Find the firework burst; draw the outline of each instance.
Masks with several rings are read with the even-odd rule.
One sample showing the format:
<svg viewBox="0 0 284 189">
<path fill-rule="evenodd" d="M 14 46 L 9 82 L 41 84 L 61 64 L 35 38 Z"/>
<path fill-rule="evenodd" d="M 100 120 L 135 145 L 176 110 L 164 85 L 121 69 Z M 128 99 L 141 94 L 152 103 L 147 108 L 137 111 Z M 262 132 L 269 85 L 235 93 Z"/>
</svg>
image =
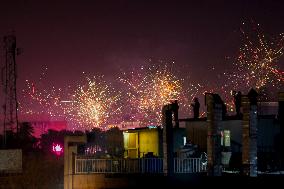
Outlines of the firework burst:
<svg viewBox="0 0 284 189">
<path fill-rule="evenodd" d="M 283 83 L 284 79 L 283 74 L 279 69 L 279 65 L 277 64 L 279 60 L 283 54 L 284 38 L 283 34 L 278 35 L 276 38 L 269 38 L 264 35 L 260 30 L 259 25 L 253 27 L 253 32 L 250 33 L 241 28 L 242 40 L 242 44 L 239 50 L 239 55 L 235 64 L 237 67 L 238 74 L 235 78 L 245 83 L 249 87 L 253 87 L 258 89 L 268 84 L 272 84 L 273 87 L 279 82 Z"/>
<path fill-rule="evenodd" d="M 141 121 L 145 125 L 153 124 L 160 125 L 161 123 L 161 114 L 162 106 L 169 103 L 173 100 L 178 100 L 180 105 L 182 105 L 183 96 L 182 86 L 183 80 L 176 77 L 168 66 L 158 66 L 154 65 L 154 66 L 145 67 L 141 67 L 139 71 L 134 72 L 130 72 L 130 75 L 126 74 L 119 78 L 120 81 L 127 85 L 128 90 L 127 95 L 131 113 L 131 119 L 135 119 Z"/>
<path fill-rule="evenodd" d="M 103 127 L 106 123 L 111 123 L 118 117 L 121 112 L 121 107 L 119 104 L 121 95 L 107 84 L 102 77 L 94 77 L 91 79 L 87 77 L 87 83 L 78 87 L 74 94 L 70 98 L 71 100 L 65 102 L 62 106 L 64 110 L 64 114 L 68 120 L 69 120 L 73 123 L 78 123 L 77 127 L 85 129 L 91 129 L 94 127 Z"/>
</svg>

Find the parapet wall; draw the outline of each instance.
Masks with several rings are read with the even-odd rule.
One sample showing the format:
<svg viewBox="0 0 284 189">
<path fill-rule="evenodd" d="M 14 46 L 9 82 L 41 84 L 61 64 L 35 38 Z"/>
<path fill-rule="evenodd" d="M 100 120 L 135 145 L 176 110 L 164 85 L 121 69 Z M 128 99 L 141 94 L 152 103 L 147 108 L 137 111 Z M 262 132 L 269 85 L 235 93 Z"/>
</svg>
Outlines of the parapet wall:
<svg viewBox="0 0 284 189">
<path fill-rule="evenodd" d="M 80 175 L 73 175 L 73 189 L 93 189 L 112 188 L 124 188 L 128 187 L 128 182 L 126 177 L 112 178 L 108 178 L 104 175 L 106 174 L 82 174 Z"/>
</svg>

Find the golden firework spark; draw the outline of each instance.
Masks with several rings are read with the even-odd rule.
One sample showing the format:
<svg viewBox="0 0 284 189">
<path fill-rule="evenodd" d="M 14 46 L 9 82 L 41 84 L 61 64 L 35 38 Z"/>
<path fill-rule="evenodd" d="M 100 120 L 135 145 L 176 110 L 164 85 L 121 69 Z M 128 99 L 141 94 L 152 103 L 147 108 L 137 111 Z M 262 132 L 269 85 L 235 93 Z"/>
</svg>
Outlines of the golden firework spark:
<svg viewBox="0 0 284 189">
<path fill-rule="evenodd" d="M 239 53 L 236 64 L 238 66 L 238 70 L 242 78 L 249 87 L 261 88 L 269 83 L 273 85 L 278 82 L 284 82 L 283 74 L 279 70 L 277 63 L 280 58 L 283 55 L 284 37 L 283 33 L 279 35 L 275 38 L 269 38 L 264 35 L 260 30 L 259 25 L 252 27 L 255 29 L 250 33 L 246 33 L 242 28 L 241 31 L 243 38 L 243 43 L 240 48 Z"/>
<path fill-rule="evenodd" d="M 130 77 L 122 78 L 121 76 L 120 80 L 127 85 L 129 90 L 127 94 L 128 94 L 128 99 L 130 103 L 132 109 L 138 108 L 136 112 L 140 115 L 132 115 L 132 118 L 140 119 L 141 122 L 146 125 L 149 124 L 153 124 L 160 125 L 161 121 L 161 114 L 162 106 L 169 103 L 173 100 L 181 100 L 182 90 L 182 79 L 178 79 L 171 71 L 167 66 L 162 67 L 160 66 L 151 66 L 147 68 L 141 67 L 140 73 L 132 72 Z"/>
<path fill-rule="evenodd" d="M 64 113 L 68 119 L 74 123 L 78 123 L 78 126 L 85 129 L 91 129 L 94 127 L 102 127 L 111 120 L 113 120 L 113 116 L 115 115 L 117 116 L 120 112 L 121 108 L 118 104 L 120 97 L 120 92 L 117 92 L 112 88 L 100 77 L 94 77 L 91 79 L 87 77 L 87 84 L 78 87 L 74 94 L 72 96 L 72 100 L 67 103 L 64 108 Z"/>
</svg>

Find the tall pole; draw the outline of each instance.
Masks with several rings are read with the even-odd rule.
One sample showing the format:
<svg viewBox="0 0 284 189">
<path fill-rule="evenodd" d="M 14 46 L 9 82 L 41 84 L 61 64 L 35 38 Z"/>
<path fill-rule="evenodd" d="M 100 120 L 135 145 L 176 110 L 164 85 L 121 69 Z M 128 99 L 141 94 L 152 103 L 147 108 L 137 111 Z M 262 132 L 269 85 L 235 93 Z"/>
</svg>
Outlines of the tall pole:
<svg viewBox="0 0 284 189">
<path fill-rule="evenodd" d="M 18 111 L 17 90 L 17 81 L 16 83 L 17 77 L 16 56 L 17 54 L 16 39 L 15 35 L 11 34 L 10 35 L 4 36 L 3 40 L 4 46 L 5 56 L 5 60 L 1 70 L 2 72 L 2 84 L 4 95 L 3 113 L 4 113 L 3 122 L 4 120 L 3 131 L 3 141 L 4 147 L 6 147 L 7 137 L 7 131 L 15 131 L 15 129 L 18 134 Z"/>
</svg>

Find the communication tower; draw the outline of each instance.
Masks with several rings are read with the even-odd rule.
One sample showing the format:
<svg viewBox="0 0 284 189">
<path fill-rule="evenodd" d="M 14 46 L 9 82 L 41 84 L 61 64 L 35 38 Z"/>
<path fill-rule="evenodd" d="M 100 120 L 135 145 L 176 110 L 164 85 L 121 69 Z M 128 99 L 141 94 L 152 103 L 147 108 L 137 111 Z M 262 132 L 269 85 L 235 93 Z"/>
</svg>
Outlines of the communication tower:
<svg viewBox="0 0 284 189">
<path fill-rule="evenodd" d="M 16 39 L 15 35 L 11 34 L 10 35 L 4 36 L 3 40 L 4 48 L 4 60 L 2 64 L 1 74 L 3 93 L 4 102 L 3 105 L 3 143 L 5 147 L 6 145 L 7 131 L 16 131 L 18 134 L 18 115 L 17 110 L 18 112 L 17 90 L 16 84 L 17 76 L 16 55 L 18 55 L 18 50 L 16 46 Z"/>
</svg>

